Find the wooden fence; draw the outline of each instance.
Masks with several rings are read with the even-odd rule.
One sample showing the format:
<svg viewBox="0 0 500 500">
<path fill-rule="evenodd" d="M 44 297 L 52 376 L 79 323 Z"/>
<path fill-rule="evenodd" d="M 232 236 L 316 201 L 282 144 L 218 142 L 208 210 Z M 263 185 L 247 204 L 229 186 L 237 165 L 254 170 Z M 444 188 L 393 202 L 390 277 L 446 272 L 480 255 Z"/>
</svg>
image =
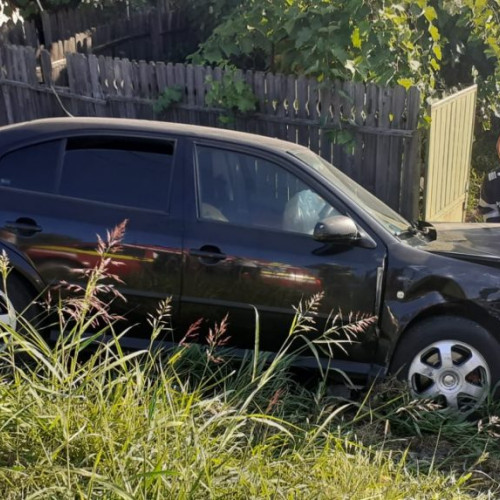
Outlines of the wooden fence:
<svg viewBox="0 0 500 500">
<path fill-rule="evenodd" d="M 14 24 L 10 22 L 0 28 L 0 42 L 16 45 L 30 46 L 37 49 L 44 48 L 50 52 L 54 65 L 65 66 L 65 54 L 75 52 L 116 57 L 127 57 L 131 59 L 158 60 L 184 60 L 188 54 L 195 51 L 197 39 L 188 29 L 186 16 L 182 12 L 169 10 L 167 0 L 157 0 L 156 8 L 142 12 L 128 13 L 124 2 L 119 2 L 110 9 L 101 9 L 83 4 L 81 8 L 74 10 L 63 10 L 53 13 L 42 12 L 38 23 L 32 21 Z M 66 86 L 65 73 L 61 72 L 61 84 Z"/>
<path fill-rule="evenodd" d="M 248 71 L 240 74 L 250 86 L 258 100 L 256 113 L 237 117 L 231 127 L 236 129 L 280 138 L 305 145 L 333 163 L 404 215 L 413 218 L 417 215 L 420 172 L 417 128 L 420 100 L 418 89 L 390 88 L 346 82 L 318 82 L 314 79 Z M 157 62 L 151 63 L 93 55 L 67 54 L 67 86 L 60 86 L 55 83 L 50 54 L 42 49 L 38 68 L 34 49 L 27 47 L 2 46 L 0 50 L 0 65 L 5 67 L 4 75 L 0 80 L 0 123 L 4 124 L 50 116 L 63 116 L 67 111 L 73 115 L 122 117 L 165 120 L 221 127 L 220 117 L 224 110 L 207 107 L 205 96 L 210 87 L 208 76 L 217 81 L 222 79 L 223 71 L 219 68 Z M 181 89 L 181 101 L 161 113 L 155 112 L 154 103 L 164 90 L 173 87 Z M 346 132 L 350 140 L 345 144 Z"/>
<path fill-rule="evenodd" d="M 119 2 L 110 9 L 95 8 L 82 4 L 81 8 L 75 10 L 66 9 L 55 12 L 43 12 L 33 20 L 19 21 L 15 23 L 9 21 L 0 27 L 0 40 L 4 43 L 29 46 L 36 48 L 43 46 L 49 50 L 53 42 L 68 40 L 80 33 L 88 32 L 105 23 L 113 20 L 110 14 L 114 13 L 114 19 L 126 16 L 125 4 Z"/>
<path fill-rule="evenodd" d="M 40 35 L 35 23 L 30 21 L 23 22 L 19 21 L 15 24 L 11 19 L 0 26 L 0 43 L 36 47 L 40 46 L 39 37 Z"/>
</svg>

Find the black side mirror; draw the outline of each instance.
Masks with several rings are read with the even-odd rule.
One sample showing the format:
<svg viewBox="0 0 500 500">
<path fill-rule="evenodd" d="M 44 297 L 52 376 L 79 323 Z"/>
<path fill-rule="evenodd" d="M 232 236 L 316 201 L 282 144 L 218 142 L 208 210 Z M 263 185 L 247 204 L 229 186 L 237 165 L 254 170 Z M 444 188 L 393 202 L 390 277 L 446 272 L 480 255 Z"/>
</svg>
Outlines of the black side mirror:
<svg viewBox="0 0 500 500">
<path fill-rule="evenodd" d="M 356 240 L 358 236 L 358 230 L 356 225 L 353 220 L 349 217 L 341 215 L 335 215 L 322 220 L 316 224 L 313 234 L 314 239 L 318 241 L 327 242 L 349 243 Z"/>
<path fill-rule="evenodd" d="M 313 234 L 314 239 L 321 242 L 325 242 L 348 245 L 357 244 L 366 248 L 375 248 L 376 244 L 370 236 L 359 230 L 356 224 L 350 217 L 342 215 L 334 215 L 322 220 L 316 224 Z"/>
</svg>

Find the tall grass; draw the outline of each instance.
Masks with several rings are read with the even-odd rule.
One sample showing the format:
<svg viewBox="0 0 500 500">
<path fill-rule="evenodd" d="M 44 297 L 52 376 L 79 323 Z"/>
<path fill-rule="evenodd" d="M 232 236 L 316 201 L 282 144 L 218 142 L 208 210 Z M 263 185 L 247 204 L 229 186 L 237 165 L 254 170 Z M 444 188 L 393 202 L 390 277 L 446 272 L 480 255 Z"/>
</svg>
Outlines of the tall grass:
<svg viewBox="0 0 500 500">
<path fill-rule="evenodd" d="M 17 331 L 4 326 L 1 335 L 6 347 L 0 354 L 0 499 L 37 498 L 197 499 L 216 498 L 438 498 L 487 497 L 495 494 L 496 480 L 493 476 L 499 456 L 497 440 L 500 422 L 486 413 L 479 422 L 452 421 L 423 402 L 412 402 L 405 391 L 393 384 L 377 386 L 354 402 L 336 399 L 327 392 L 328 373 L 319 376 L 319 383 L 307 387 L 297 381 L 291 369 L 295 337 L 318 353 L 337 340 L 331 327 L 317 344 L 310 341 L 317 296 L 297 309 L 297 316 L 283 349 L 272 359 L 257 352 L 239 361 L 219 350 L 228 334 L 227 320 L 213 326 L 207 347 L 190 342 L 198 329 L 195 323 L 177 348 L 167 353 L 152 349 L 127 354 L 120 348 L 120 333 L 114 332 L 114 321 L 100 296 L 103 291 L 109 295 L 111 284 L 104 285 L 113 253 L 119 249 L 119 232 L 110 234 L 107 242 L 100 243 L 101 265 L 88 274 L 88 286 L 75 290 L 71 301 L 61 301 L 57 310 L 61 335 L 54 345 L 47 343 L 39 331 L 21 319 Z M 168 327 L 169 302 L 164 301 L 151 322 L 152 340 Z M 114 339 L 104 344 L 99 335 L 87 336 L 91 325 L 97 325 Z M 349 331 L 357 334 L 365 319 L 359 320 Z"/>
</svg>

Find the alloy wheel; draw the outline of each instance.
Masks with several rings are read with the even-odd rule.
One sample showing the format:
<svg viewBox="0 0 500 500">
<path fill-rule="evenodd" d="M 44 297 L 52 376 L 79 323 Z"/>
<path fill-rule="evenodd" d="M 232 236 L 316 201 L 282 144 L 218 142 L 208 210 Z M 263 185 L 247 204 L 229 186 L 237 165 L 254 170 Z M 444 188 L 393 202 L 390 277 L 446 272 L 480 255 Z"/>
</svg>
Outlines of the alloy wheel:
<svg viewBox="0 0 500 500">
<path fill-rule="evenodd" d="M 409 368 L 408 377 L 411 390 L 414 396 L 422 398 L 436 399 L 444 404 L 448 408 L 462 412 L 470 411 L 479 405 L 487 396 L 491 383 L 491 377 L 489 367 L 482 354 L 475 348 L 465 343 L 452 340 L 444 340 L 433 343 L 418 353 L 413 360 Z"/>
</svg>

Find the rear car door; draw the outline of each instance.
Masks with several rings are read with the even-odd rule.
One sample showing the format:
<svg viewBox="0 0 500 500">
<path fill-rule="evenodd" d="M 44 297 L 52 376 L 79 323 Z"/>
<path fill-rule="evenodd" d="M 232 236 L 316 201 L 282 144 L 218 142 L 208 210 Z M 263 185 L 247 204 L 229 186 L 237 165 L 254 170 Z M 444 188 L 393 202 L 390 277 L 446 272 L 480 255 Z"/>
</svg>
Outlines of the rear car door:
<svg viewBox="0 0 500 500">
<path fill-rule="evenodd" d="M 63 280 L 72 283 L 83 281 L 75 269 L 87 269 L 95 265 L 98 259 L 96 248 L 98 235 L 105 239 L 107 231 L 126 220 L 126 230 L 121 250 L 113 257 L 112 273 L 118 275 L 123 282 L 116 287 L 124 294 L 126 301 L 113 300 L 113 312 L 126 315 L 134 326 L 132 336 L 147 339 L 150 329 L 145 320 L 146 313 L 154 313 L 160 299 L 172 295 L 174 312 L 178 309 L 181 274 L 181 212 L 177 197 L 182 180 L 178 173 L 182 144 L 173 138 L 118 136 L 110 132 L 56 139 L 40 143 L 26 145 L 4 155 L 0 160 L 0 237 L 13 243 L 31 258 L 45 282 L 55 286 Z"/>
<path fill-rule="evenodd" d="M 181 312 L 184 328 L 194 319 L 201 317 L 212 322 L 219 321 L 229 312 L 231 343 L 242 348 L 253 348 L 255 335 L 255 305 L 260 315 L 260 346 L 262 350 L 277 351 L 287 336 L 297 306 L 318 293 L 324 294 L 319 312 L 320 324 L 331 314 L 340 313 L 347 322 L 350 314 L 376 315 L 386 248 L 379 240 L 373 248 L 319 243 L 312 238 L 313 227 L 320 220 L 331 215 L 348 213 L 346 208 L 323 187 L 286 159 L 237 148 L 198 143 L 195 147 L 194 166 L 187 184 L 192 183 L 192 199 L 187 200 L 184 269 Z M 369 360 L 376 346 L 375 331 L 367 331 L 359 335 L 349 352 L 359 351 L 358 360 Z"/>
</svg>

